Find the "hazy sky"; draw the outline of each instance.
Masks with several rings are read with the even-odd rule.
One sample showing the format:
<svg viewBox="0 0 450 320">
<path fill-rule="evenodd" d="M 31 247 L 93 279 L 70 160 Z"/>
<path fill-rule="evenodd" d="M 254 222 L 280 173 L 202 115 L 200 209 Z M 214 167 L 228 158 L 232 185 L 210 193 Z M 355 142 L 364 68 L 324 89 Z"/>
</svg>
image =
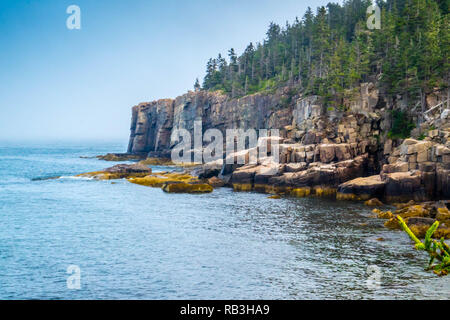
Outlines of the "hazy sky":
<svg viewBox="0 0 450 320">
<path fill-rule="evenodd" d="M 172 98 L 191 90 L 196 77 L 202 80 L 207 60 L 220 52 L 224 54 L 233 46 L 240 54 L 250 41 L 257 42 L 263 39 L 269 23 L 273 21 L 284 25 L 286 20 L 293 21 L 296 16 L 302 17 L 307 7 L 311 6 L 315 12 L 317 6 L 324 5 L 330 1 L 312 0 L 191 0 L 187 1 L 163 0 L 68 0 L 0 0 L 0 140 L 67 139 L 117 139 L 124 140 L 128 138 L 131 113 L 131 107 L 141 102 L 164 98 Z M 66 28 L 67 7 L 74 4 L 81 8 L 81 30 L 70 30 Z"/>
</svg>

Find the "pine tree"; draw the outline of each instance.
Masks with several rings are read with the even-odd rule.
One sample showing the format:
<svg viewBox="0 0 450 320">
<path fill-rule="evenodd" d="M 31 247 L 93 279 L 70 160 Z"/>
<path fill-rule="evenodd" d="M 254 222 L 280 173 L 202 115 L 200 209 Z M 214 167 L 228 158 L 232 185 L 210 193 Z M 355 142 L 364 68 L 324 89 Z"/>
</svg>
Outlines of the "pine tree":
<svg viewBox="0 0 450 320">
<path fill-rule="evenodd" d="M 198 78 L 197 78 L 194 85 L 194 89 L 196 92 L 201 90 L 201 88 L 200 83 Z"/>
<path fill-rule="evenodd" d="M 203 86 L 204 90 L 221 90 L 234 97 L 284 86 L 297 86 L 306 94 L 318 94 L 335 106 L 340 106 L 346 94 L 358 89 L 361 83 L 380 78 L 383 89 L 393 100 L 399 94 L 410 104 L 434 90 L 448 87 L 450 68 L 448 55 L 450 42 L 448 0 L 396 0 L 376 1 L 381 8 L 382 30 L 368 30 L 366 26 L 366 9 L 374 0 L 347 0 L 341 5 L 332 2 L 325 7 L 319 7 L 315 15 L 309 7 L 301 20 L 296 18 L 292 24 L 287 22 L 283 28 L 274 23 L 270 23 L 264 41 L 255 45 L 251 42 L 240 56 L 232 48 L 228 52 L 228 61 L 220 55 L 216 58 L 208 61 Z"/>
</svg>

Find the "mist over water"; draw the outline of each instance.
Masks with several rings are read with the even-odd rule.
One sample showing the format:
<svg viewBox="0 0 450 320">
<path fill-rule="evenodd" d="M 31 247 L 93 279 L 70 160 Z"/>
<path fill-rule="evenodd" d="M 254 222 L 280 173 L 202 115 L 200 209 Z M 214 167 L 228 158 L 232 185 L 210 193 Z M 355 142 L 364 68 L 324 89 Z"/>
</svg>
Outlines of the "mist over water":
<svg viewBox="0 0 450 320">
<path fill-rule="evenodd" d="M 112 182 L 72 178 L 75 174 L 98 170 L 116 164 L 80 157 L 123 151 L 127 147 L 121 143 L 59 144 L 36 143 L 20 146 L 2 143 L 0 149 L 0 299 L 323 299 L 388 299 L 450 298 L 450 278 L 439 278 L 423 270 L 428 256 L 415 250 L 405 234 L 384 229 L 380 220 L 370 218 L 370 209 L 358 203 L 338 202 L 317 198 L 271 200 L 259 193 L 236 193 L 229 189 L 220 189 L 205 195 L 166 194 L 159 189 L 147 188 L 120 180 Z M 75 264 L 81 268 L 81 290 L 68 290 L 66 268 Z M 367 287 L 368 265 L 377 265 L 381 271 L 381 288 L 372 290 Z M 160 171 L 168 168 L 153 168 Z"/>
</svg>

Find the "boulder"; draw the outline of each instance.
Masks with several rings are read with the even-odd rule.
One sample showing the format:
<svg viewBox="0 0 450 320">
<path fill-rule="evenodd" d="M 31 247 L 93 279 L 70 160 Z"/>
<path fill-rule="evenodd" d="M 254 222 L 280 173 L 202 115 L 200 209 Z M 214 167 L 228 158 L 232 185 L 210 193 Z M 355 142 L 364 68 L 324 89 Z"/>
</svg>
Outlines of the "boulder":
<svg viewBox="0 0 450 320">
<path fill-rule="evenodd" d="M 431 218 L 421 217 L 411 217 L 413 218 L 409 218 L 405 221 L 408 226 L 413 233 L 419 238 L 425 238 L 426 233 L 430 227 L 434 224 L 436 220 Z"/>
<path fill-rule="evenodd" d="M 450 211 L 446 207 L 444 208 L 437 208 L 437 210 L 436 219 L 439 221 L 446 222 L 450 222 Z"/>
<path fill-rule="evenodd" d="M 267 163 L 256 167 L 254 179 L 254 184 L 255 188 L 260 189 L 265 189 L 265 185 L 267 185 L 269 181 L 270 178 L 281 175 L 284 171 L 285 165 L 281 165 L 273 163 Z M 259 190 L 257 191 L 261 191 L 263 190 Z"/>
<path fill-rule="evenodd" d="M 258 169 L 258 165 L 245 165 L 235 170 L 232 174 L 231 183 L 235 184 L 239 183 L 240 184 L 253 184 L 255 175 Z"/>
<path fill-rule="evenodd" d="M 429 229 L 436 221 L 435 219 L 423 217 L 412 217 L 405 220 L 406 223 L 412 232 L 419 238 L 425 238 L 426 234 Z M 440 223 L 438 228 L 433 235 L 433 238 L 438 239 L 450 239 L 450 224 L 443 222 L 445 223 Z"/>
<path fill-rule="evenodd" d="M 406 202 L 410 200 L 421 201 L 425 201 L 427 197 L 424 186 L 423 186 L 420 172 L 398 172 L 394 173 L 382 174 L 382 180 L 385 181 L 385 199 L 389 202 Z"/>
<path fill-rule="evenodd" d="M 337 192 L 337 200 L 367 200 L 376 197 L 383 197 L 386 183 L 381 179 L 380 175 L 376 175 L 371 177 L 361 178 L 357 178 L 344 183 L 339 186 Z"/>
<path fill-rule="evenodd" d="M 203 165 L 199 168 L 195 170 L 193 174 L 198 176 L 200 180 L 201 179 L 207 179 L 218 176 L 221 173 L 223 165 L 223 160 L 218 160 L 213 162 L 207 163 Z"/>
<path fill-rule="evenodd" d="M 217 178 L 219 177 L 212 177 L 208 179 L 208 184 L 212 186 L 214 188 L 220 188 L 225 186 L 226 184 L 224 180 Z"/>
<path fill-rule="evenodd" d="M 365 204 L 367 206 L 373 206 L 371 207 L 379 206 L 383 206 L 383 204 L 380 200 L 376 198 L 372 198 L 372 199 L 366 201 Z"/>
</svg>

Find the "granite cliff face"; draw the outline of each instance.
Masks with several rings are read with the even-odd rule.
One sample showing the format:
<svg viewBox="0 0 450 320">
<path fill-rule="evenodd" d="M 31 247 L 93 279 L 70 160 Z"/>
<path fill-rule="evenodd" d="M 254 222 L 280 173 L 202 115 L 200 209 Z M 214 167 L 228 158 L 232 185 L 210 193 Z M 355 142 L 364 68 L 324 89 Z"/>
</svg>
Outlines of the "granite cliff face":
<svg viewBox="0 0 450 320">
<path fill-rule="evenodd" d="M 282 107 L 283 90 L 271 95 L 257 94 L 244 97 L 240 99 L 232 99 L 218 92 L 198 91 L 200 92 L 190 92 L 173 100 L 167 99 L 146 103 L 133 107 L 131 131 L 128 153 L 135 154 L 148 154 L 155 156 L 169 156 L 171 147 L 170 140 L 171 134 L 174 129 L 185 129 L 193 131 L 195 120 L 201 120 L 204 131 L 211 128 L 220 129 L 224 134 L 226 129 L 238 128 L 243 129 L 281 129 L 292 124 L 292 116 L 293 110 L 292 106 Z"/>
<path fill-rule="evenodd" d="M 191 92 L 173 99 L 165 99 L 133 106 L 131 131 L 128 154 L 154 157 L 170 157 L 172 145 L 170 140 L 173 130 L 181 128 L 193 131 L 195 121 L 202 121 L 203 132 L 211 128 L 220 129 L 225 134 L 225 129 L 280 129 L 280 137 L 276 137 L 280 143 L 280 163 L 276 172 L 269 176 L 260 173 L 264 170 L 264 163 L 227 166 L 220 161 L 213 165 L 207 165 L 197 171 L 198 175 L 207 178 L 218 176 L 237 190 L 255 190 L 273 193 L 288 193 L 296 195 L 337 195 L 341 199 L 365 199 L 376 196 L 391 201 L 438 199 L 450 198 L 450 126 L 449 111 L 445 110 L 413 131 L 413 135 L 422 140 L 406 139 L 388 139 L 387 133 L 392 127 L 392 108 L 402 108 L 401 96 L 395 101 L 387 101 L 373 83 L 362 84 L 343 104 L 342 111 L 326 108 L 322 98 L 317 96 L 303 96 L 292 88 L 283 88 L 271 93 L 260 93 L 234 99 L 220 93 L 207 91 Z M 430 106 L 443 97 L 435 95 L 426 98 Z"/>
</svg>

